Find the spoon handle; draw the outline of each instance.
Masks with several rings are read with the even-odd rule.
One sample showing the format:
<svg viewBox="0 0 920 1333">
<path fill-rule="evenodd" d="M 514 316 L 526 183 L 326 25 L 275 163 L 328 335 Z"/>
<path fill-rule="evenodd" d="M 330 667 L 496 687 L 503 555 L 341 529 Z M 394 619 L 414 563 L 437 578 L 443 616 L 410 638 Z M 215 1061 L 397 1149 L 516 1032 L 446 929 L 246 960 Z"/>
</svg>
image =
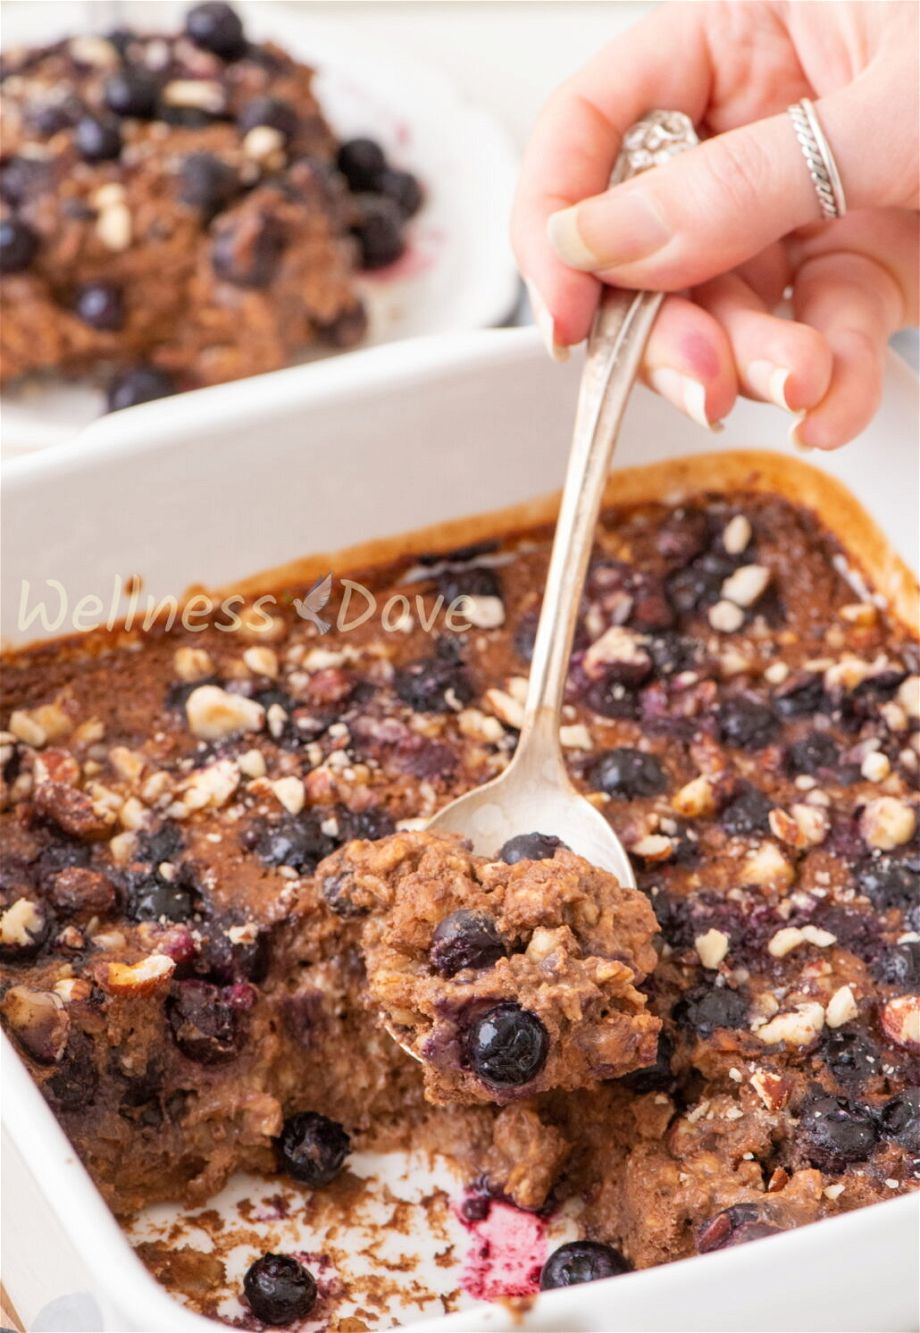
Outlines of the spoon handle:
<svg viewBox="0 0 920 1333">
<path fill-rule="evenodd" d="M 579 393 L 573 440 L 534 647 L 518 755 L 536 739 L 545 754 L 554 753 L 563 766 L 558 734 L 570 655 L 599 512 L 618 431 L 646 344 L 664 295 L 660 293 L 634 292 L 604 287 L 592 327 Z M 627 132 L 611 181 L 615 184 L 654 166 L 698 142 L 690 120 L 680 112 L 654 112 Z"/>
</svg>

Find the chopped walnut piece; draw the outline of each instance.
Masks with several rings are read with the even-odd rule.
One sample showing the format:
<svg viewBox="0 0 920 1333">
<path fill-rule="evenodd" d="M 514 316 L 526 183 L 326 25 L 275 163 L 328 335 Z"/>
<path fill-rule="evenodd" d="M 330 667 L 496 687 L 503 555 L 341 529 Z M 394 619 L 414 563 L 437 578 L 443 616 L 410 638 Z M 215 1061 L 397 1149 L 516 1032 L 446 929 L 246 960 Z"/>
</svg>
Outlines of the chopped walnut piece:
<svg viewBox="0 0 920 1333">
<path fill-rule="evenodd" d="M 694 946 L 703 966 L 708 969 L 716 969 L 726 956 L 730 945 L 730 939 L 724 932 L 711 928 L 703 934 L 696 936 Z"/>
<path fill-rule="evenodd" d="M 715 603 L 709 610 L 708 619 L 710 626 L 715 630 L 722 633 L 732 633 L 740 629 L 744 622 L 744 611 L 734 602 L 723 599 Z"/>
<path fill-rule="evenodd" d="M 9 731 L 20 741 L 35 748 L 40 748 L 48 742 L 48 736 L 44 728 L 35 720 L 34 716 L 25 710 L 13 710 L 9 720 Z"/>
<path fill-rule="evenodd" d="M 705 775 L 700 775 L 683 786 L 674 796 L 671 803 L 674 810 L 679 814 L 686 817 L 708 816 L 715 812 L 716 807 L 714 790 L 709 778 Z"/>
<path fill-rule="evenodd" d="M 128 965 L 117 962 L 106 963 L 100 977 L 104 986 L 113 994 L 134 996 L 148 993 L 173 974 L 176 965 L 174 960 L 162 954 L 154 954 L 136 963 Z"/>
<path fill-rule="evenodd" d="M 920 1050 L 920 995 L 906 994 L 895 997 L 883 1005 L 880 1012 L 881 1026 L 887 1037 L 898 1046 L 911 1050 Z"/>
<path fill-rule="evenodd" d="M 214 671 L 214 664 L 209 653 L 205 649 L 186 646 L 181 646 L 175 652 L 173 659 L 174 669 L 178 678 L 182 681 L 188 683 L 205 679 L 212 675 Z"/>
<path fill-rule="evenodd" d="M 860 818 L 860 832 L 869 846 L 881 850 L 891 850 L 910 841 L 916 828 L 916 815 L 914 809 L 904 801 L 888 796 L 881 796 L 869 802 L 865 807 Z"/>
<path fill-rule="evenodd" d="M 845 985 L 838 988 L 831 997 L 826 1007 L 826 1023 L 829 1028 L 837 1029 L 858 1016 L 858 1007 L 851 985 Z"/>
<path fill-rule="evenodd" d="M 523 724 L 524 716 L 523 704 L 506 691 L 494 687 L 487 690 L 484 697 L 484 701 L 491 710 L 509 727 L 519 730 Z"/>
<path fill-rule="evenodd" d="M 876 783 L 884 781 L 891 774 L 891 764 L 887 756 L 881 751 L 872 751 L 865 755 L 861 765 L 861 775 L 868 781 Z"/>
<path fill-rule="evenodd" d="M 182 801 L 188 810 L 198 810 L 206 807 L 217 808 L 224 806 L 237 789 L 240 781 L 240 772 L 235 760 L 223 758 L 191 774 L 185 783 Z"/>
<path fill-rule="evenodd" d="M 742 864 L 742 882 L 763 887 L 773 886 L 778 887 L 787 887 L 794 881 L 795 873 L 794 868 L 782 853 L 775 843 L 763 842 Z"/>
<path fill-rule="evenodd" d="M 647 834 L 629 846 L 630 852 L 649 862 L 661 862 L 669 860 L 674 854 L 675 844 L 672 838 L 661 834 Z"/>
<path fill-rule="evenodd" d="M 738 606 L 746 608 L 755 604 L 767 588 L 771 575 L 769 569 L 759 564 L 742 565 L 725 579 L 721 588 L 721 597 Z"/>
<path fill-rule="evenodd" d="M 294 776 L 286 776 L 278 779 L 270 784 L 275 796 L 283 807 L 292 815 L 297 815 L 303 810 L 306 798 L 304 784 L 301 778 Z"/>
<path fill-rule="evenodd" d="M 186 702 L 186 713 L 190 729 L 195 736 L 207 740 L 220 740 L 244 732 L 261 730 L 265 720 L 265 710 L 260 704 L 241 695 L 232 694 L 215 685 L 202 685 L 192 692 Z"/>
<path fill-rule="evenodd" d="M 243 654 L 243 661 L 246 667 L 254 674 L 276 679 L 279 673 L 279 664 L 277 654 L 269 647 L 265 645 L 254 645 L 247 648 Z"/>
<path fill-rule="evenodd" d="M 779 1110 L 788 1102 L 791 1090 L 787 1081 L 781 1076 L 766 1070 L 756 1070 L 750 1079 L 751 1085 L 766 1108 L 771 1111 Z"/>
<path fill-rule="evenodd" d="M 105 837 L 111 832 L 115 821 L 114 812 L 110 809 L 103 809 L 85 793 L 61 783 L 45 782 L 37 785 L 33 793 L 33 804 L 39 814 L 53 823 L 65 833 L 80 840 L 93 840 Z"/>
<path fill-rule="evenodd" d="M 605 631 L 585 652 L 583 666 L 587 675 L 593 678 L 603 676 L 610 666 L 615 665 L 634 670 L 641 673 L 651 668 L 651 659 L 645 645 L 647 641 L 645 636 L 625 627 L 615 625 Z"/>
<path fill-rule="evenodd" d="M 779 1013 L 757 1031 L 758 1037 L 767 1044 L 777 1044 L 783 1042 L 790 1045 L 801 1046 L 807 1045 L 816 1039 L 824 1027 L 825 1013 L 823 1006 L 816 1002 L 806 1002 L 796 1005 L 794 1010 Z"/>
<path fill-rule="evenodd" d="M 50 991 L 32 989 L 23 985 L 15 985 L 8 990 L 0 1004 L 5 1020 L 20 1044 L 33 1059 L 42 1064 L 56 1064 L 63 1056 L 70 1028 L 70 1020 L 61 997 Z"/>
<path fill-rule="evenodd" d="M 920 720 L 920 675 L 915 674 L 906 678 L 899 686 L 896 697 L 897 703 L 909 719 Z"/>
<path fill-rule="evenodd" d="M 752 528 L 750 522 L 744 514 L 735 514 L 723 530 L 722 539 L 723 545 L 727 553 L 731 555 L 738 555 L 744 552 L 749 545 L 752 535 Z"/>
</svg>

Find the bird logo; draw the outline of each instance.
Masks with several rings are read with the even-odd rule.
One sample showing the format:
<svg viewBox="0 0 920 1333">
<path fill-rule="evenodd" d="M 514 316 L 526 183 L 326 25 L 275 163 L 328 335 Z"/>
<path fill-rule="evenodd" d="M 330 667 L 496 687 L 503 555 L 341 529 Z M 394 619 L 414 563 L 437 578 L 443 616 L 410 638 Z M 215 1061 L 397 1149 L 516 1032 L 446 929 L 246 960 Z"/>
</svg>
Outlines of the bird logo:
<svg viewBox="0 0 920 1333">
<path fill-rule="evenodd" d="M 320 616 L 319 612 L 325 608 L 331 597 L 333 582 L 333 576 L 331 572 L 317 579 L 310 588 L 303 599 L 293 598 L 293 604 L 299 617 L 314 625 L 317 629 L 320 635 L 325 635 L 331 628 L 331 623 Z"/>
</svg>

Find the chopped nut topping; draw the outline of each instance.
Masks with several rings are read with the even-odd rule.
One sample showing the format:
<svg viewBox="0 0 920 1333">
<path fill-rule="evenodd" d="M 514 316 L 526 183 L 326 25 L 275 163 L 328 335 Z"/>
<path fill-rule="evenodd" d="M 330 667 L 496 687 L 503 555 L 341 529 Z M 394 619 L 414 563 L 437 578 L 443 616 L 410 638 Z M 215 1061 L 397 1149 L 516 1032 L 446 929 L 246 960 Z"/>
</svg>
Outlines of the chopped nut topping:
<svg viewBox="0 0 920 1333">
<path fill-rule="evenodd" d="M 221 85 L 214 81 L 194 79 L 178 79 L 167 83 L 162 92 L 161 99 L 165 105 L 186 108 L 192 108 L 216 115 L 225 110 L 225 96 Z"/>
<path fill-rule="evenodd" d="M 45 919 L 37 904 L 24 897 L 20 897 L 0 915 L 0 945 L 15 947 L 28 947 L 40 935 L 45 925 Z"/>
<path fill-rule="evenodd" d="M 674 855 L 675 843 L 670 837 L 658 834 L 647 834 L 629 847 L 630 851 L 644 860 L 652 862 L 659 862 L 668 860 Z"/>
<path fill-rule="evenodd" d="M 567 749 L 577 749 L 587 751 L 593 750 L 593 741 L 587 727 L 583 724 L 564 725 L 560 729 L 559 736 L 561 745 Z"/>
<path fill-rule="evenodd" d="M 264 125 L 254 127 L 246 133 L 242 143 L 242 149 L 244 156 L 255 162 L 266 162 L 273 157 L 277 161 L 283 161 L 284 137 L 280 131 L 273 127 Z"/>
<path fill-rule="evenodd" d="M 768 664 L 764 672 L 764 677 L 770 684 L 777 685 L 783 683 L 788 677 L 790 673 L 790 669 L 786 663 L 779 661 Z"/>
<path fill-rule="evenodd" d="M 501 598 L 493 596 L 462 594 L 456 612 L 474 627 L 487 630 L 497 628 L 505 623 L 505 609 Z"/>
<path fill-rule="evenodd" d="M 204 649 L 182 646 L 177 649 L 173 659 L 174 669 L 178 678 L 184 682 L 189 683 L 209 677 L 214 671 L 214 665 L 209 653 Z"/>
<path fill-rule="evenodd" d="M 891 765 L 889 759 L 882 751 L 872 751 L 866 755 L 861 764 L 861 775 L 868 781 L 877 783 L 885 780 L 891 774 Z"/>
<path fill-rule="evenodd" d="M 713 605 L 708 614 L 708 620 L 711 627 L 721 633 L 732 633 L 740 629 L 744 622 L 744 614 L 740 607 L 734 602 L 726 600 L 720 600 Z"/>
<path fill-rule="evenodd" d="M 752 527 L 746 516 L 742 514 L 736 514 L 728 523 L 723 532 L 722 541 L 726 552 L 731 555 L 740 555 L 748 546 L 752 536 Z"/>
<path fill-rule="evenodd" d="M 265 710 L 260 704 L 241 695 L 232 694 L 215 685 L 204 685 L 193 691 L 186 701 L 186 712 L 190 729 L 194 735 L 206 740 L 221 740 L 241 732 L 261 730 L 265 720 Z"/>
<path fill-rule="evenodd" d="M 240 774 L 238 766 L 234 760 L 225 757 L 191 774 L 185 783 L 182 801 L 188 810 L 198 810 L 205 807 L 219 808 L 226 804 L 238 787 L 240 780 Z"/>
<path fill-rule="evenodd" d="M 897 703 L 903 711 L 907 718 L 915 720 L 920 719 L 920 675 L 911 675 L 902 682 L 898 689 L 896 697 Z"/>
<path fill-rule="evenodd" d="M 123 251 L 130 246 L 133 233 L 133 227 L 131 213 L 127 205 L 123 203 L 116 203 L 108 206 L 99 212 L 95 226 L 96 235 L 105 247 L 114 252 Z"/>
<path fill-rule="evenodd" d="M 484 697 L 484 701 L 505 724 L 517 730 L 523 725 L 524 715 L 524 705 L 506 691 L 494 687 L 486 690 Z"/>
<path fill-rule="evenodd" d="M 855 603 L 842 606 L 839 611 L 840 618 L 848 623 L 860 626 L 869 626 L 875 623 L 878 617 L 877 608 L 870 603 Z"/>
<path fill-rule="evenodd" d="M 26 744 L 38 749 L 45 745 L 49 739 L 46 731 L 35 719 L 33 715 L 24 710 L 13 710 L 9 720 L 9 729 L 16 738 Z"/>
<path fill-rule="evenodd" d="M 775 843 L 765 841 L 744 862 L 742 868 L 742 882 L 758 886 L 786 887 L 794 881 L 795 875 L 794 868 L 782 853 Z"/>
<path fill-rule="evenodd" d="M 694 943 L 696 951 L 704 967 L 708 969 L 716 969 L 726 956 L 730 945 L 730 938 L 723 932 L 711 927 L 707 932 L 696 937 Z"/>
<path fill-rule="evenodd" d="M 769 1071 L 757 1070 L 751 1077 L 751 1085 L 766 1108 L 771 1111 L 780 1109 L 788 1102 L 790 1091 L 787 1082 L 780 1076 Z"/>
<path fill-rule="evenodd" d="M 598 639 L 589 646 L 584 655 L 583 666 L 587 675 L 593 678 L 602 676 L 610 665 L 619 664 L 627 667 L 646 668 L 650 666 L 651 660 L 644 646 L 647 641 L 645 637 L 625 627 L 613 626 L 605 631 Z"/>
<path fill-rule="evenodd" d="M 769 583 L 771 575 L 769 569 L 762 565 L 752 564 L 739 567 L 722 583 L 721 597 L 741 607 L 747 608 L 755 604 L 762 595 Z"/>
<path fill-rule="evenodd" d="M 253 645 L 245 650 L 243 654 L 243 661 L 248 669 L 254 674 L 276 679 L 279 672 L 279 665 L 277 654 L 270 647 L 263 645 Z"/>
<path fill-rule="evenodd" d="M 911 1050 L 920 1050 L 920 995 L 906 994 L 895 997 L 882 1006 L 880 1013 L 881 1025 L 888 1038 L 900 1047 Z"/>
<path fill-rule="evenodd" d="M 270 784 L 276 797 L 283 807 L 292 815 L 297 815 L 303 810 L 305 802 L 305 790 L 303 781 L 299 778 L 294 776 L 280 778 Z"/>
<path fill-rule="evenodd" d="M 838 988 L 833 994 L 828 1002 L 826 1009 L 826 1022 L 828 1027 L 834 1029 L 839 1028 L 858 1016 L 858 1007 L 850 984 Z"/>
<path fill-rule="evenodd" d="M 707 816 L 714 814 L 716 806 L 713 787 L 708 777 L 700 775 L 681 788 L 672 799 L 672 808 L 678 813 L 686 817 Z"/>
<path fill-rule="evenodd" d="M 797 1046 L 809 1045 L 823 1030 L 825 1012 L 823 1006 L 816 1002 L 805 1002 L 797 1005 L 794 1010 L 780 1013 L 759 1029 L 757 1034 L 761 1040 L 767 1044 L 777 1044 L 781 1042 Z"/>
<path fill-rule="evenodd" d="M 128 965 L 117 962 L 106 963 L 101 979 L 108 990 L 117 995 L 141 995 L 149 992 L 172 975 L 176 965 L 174 960 L 162 954 L 154 954 L 134 964 Z"/>
<path fill-rule="evenodd" d="M 253 748 L 243 753 L 237 761 L 239 769 L 243 775 L 254 779 L 264 777 L 267 770 L 264 755 L 257 749 Z"/>
<path fill-rule="evenodd" d="M 916 814 L 911 806 L 891 796 L 883 796 L 870 801 L 863 810 L 859 825 L 861 834 L 869 846 L 882 850 L 891 850 L 910 841 L 916 828 Z"/>
</svg>

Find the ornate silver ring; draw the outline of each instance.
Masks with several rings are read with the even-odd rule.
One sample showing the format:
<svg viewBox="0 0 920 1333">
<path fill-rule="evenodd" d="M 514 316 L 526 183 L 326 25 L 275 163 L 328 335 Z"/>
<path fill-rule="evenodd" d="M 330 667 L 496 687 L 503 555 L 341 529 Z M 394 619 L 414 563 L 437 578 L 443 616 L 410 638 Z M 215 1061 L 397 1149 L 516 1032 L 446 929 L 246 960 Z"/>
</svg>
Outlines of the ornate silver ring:
<svg viewBox="0 0 920 1333">
<path fill-rule="evenodd" d="M 823 218 L 830 219 L 843 217 L 846 212 L 846 201 L 839 173 L 832 151 L 821 126 L 813 103 L 806 98 L 790 106 L 788 112 L 818 198 Z"/>
</svg>

